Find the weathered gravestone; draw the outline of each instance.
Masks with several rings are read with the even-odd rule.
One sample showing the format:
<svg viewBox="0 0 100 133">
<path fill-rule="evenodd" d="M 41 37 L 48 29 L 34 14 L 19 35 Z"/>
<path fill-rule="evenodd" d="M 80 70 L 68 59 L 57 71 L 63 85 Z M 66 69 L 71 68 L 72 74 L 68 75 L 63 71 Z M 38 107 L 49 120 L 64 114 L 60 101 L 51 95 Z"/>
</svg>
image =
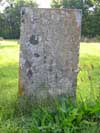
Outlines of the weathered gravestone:
<svg viewBox="0 0 100 133">
<path fill-rule="evenodd" d="M 29 96 L 36 97 L 40 99 L 43 98 L 45 99 L 49 96 L 53 97 L 62 95 L 75 97 L 76 86 L 77 80 L 78 65 L 79 47 L 80 30 L 81 20 L 81 11 L 76 9 L 41 9 L 23 8 L 21 14 L 22 15 L 21 22 L 21 33 L 20 60 L 20 64 L 19 85 L 19 91 L 20 95 L 24 95 Z"/>
</svg>

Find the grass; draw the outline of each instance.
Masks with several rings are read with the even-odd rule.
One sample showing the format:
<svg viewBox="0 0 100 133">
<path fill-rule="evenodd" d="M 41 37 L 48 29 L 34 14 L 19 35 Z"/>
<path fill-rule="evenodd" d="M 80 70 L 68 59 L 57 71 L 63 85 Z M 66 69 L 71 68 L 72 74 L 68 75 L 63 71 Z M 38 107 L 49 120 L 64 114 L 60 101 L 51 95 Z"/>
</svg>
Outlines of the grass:
<svg viewBox="0 0 100 133">
<path fill-rule="evenodd" d="M 99 96 L 100 84 L 100 60 L 99 62 L 100 58 L 100 43 L 81 43 L 80 51 L 80 55 L 79 66 L 81 68 L 81 72 L 80 70 L 78 77 L 78 83 L 77 96 L 78 100 L 81 95 L 81 98 L 85 99 L 89 98 L 89 100 L 95 99 L 97 95 L 98 96 Z"/>
<path fill-rule="evenodd" d="M 30 106 L 27 103 L 27 109 L 18 103 L 18 96 L 17 98 L 18 90 L 18 68 L 19 50 L 19 46 L 16 40 L 3 40 L 5 41 L 0 41 L 0 133 L 91 133 L 99 133 L 100 131 L 99 125 L 100 119 L 100 97 L 99 99 L 100 88 L 100 43 L 81 43 L 80 52 L 80 56 L 79 65 L 80 71 L 78 77 L 77 100 L 77 104 L 73 106 L 70 102 L 69 104 L 65 99 L 62 100 L 64 101 L 60 103 L 56 103 L 56 109 L 52 111 L 47 108 L 43 107 L 34 108 Z"/>
</svg>

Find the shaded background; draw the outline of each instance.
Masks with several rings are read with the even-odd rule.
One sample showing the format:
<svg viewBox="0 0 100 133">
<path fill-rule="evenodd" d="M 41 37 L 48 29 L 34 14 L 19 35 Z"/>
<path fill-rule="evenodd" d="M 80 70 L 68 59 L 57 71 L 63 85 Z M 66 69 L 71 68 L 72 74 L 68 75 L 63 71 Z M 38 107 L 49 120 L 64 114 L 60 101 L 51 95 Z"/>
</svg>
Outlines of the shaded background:
<svg viewBox="0 0 100 133">
<path fill-rule="evenodd" d="M 52 8 L 73 8 L 82 9 L 82 37 L 93 38 L 95 37 L 96 38 L 99 40 L 100 40 L 100 0 L 51 0 L 51 4 L 50 2 Z M 38 4 L 37 4 L 40 0 L 6 0 L 0 0 L 0 8 L 4 7 L 4 10 L 0 10 L 0 37 L 2 37 L 6 39 L 18 39 L 20 36 L 20 13 L 21 7 L 25 6 L 38 7 Z M 46 5 L 45 1 L 42 1 L 42 6 L 42 7 Z M 44 5 L 43 3 L 44 2 Z"/>
</svg>

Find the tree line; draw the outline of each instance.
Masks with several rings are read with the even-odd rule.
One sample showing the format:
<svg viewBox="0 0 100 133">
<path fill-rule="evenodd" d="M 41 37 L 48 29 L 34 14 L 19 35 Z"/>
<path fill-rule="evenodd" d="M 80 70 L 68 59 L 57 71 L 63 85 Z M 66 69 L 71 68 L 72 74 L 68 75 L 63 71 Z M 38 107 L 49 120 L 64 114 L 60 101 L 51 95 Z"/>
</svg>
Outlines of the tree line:
<svg viewBox="0 0 100 133">
<path fill-rule="evenodd" d="M 20 17 L 21 7 L 25 7 L 29 6 L 33 7 L 37 7 L 37 5 L 35 1 L 25 0 L 12 0 L 9 2 L 10 6 L 5 9 L 3 13 L 0 13 L 0 37 L 2 37 L 6 39 L 18 39 L 20 36 L 20 21 L 21 15 Z"/>
<path fill-rule="evenodd" d="M 100 0 L 52 0 L 52 2 L 51 6 L 54 8 L 73 8 L 82 9 L 82 36 L 86 37 L 91 38 L 95 37 L 100 36 Z"/>
<path fill-rule="evenodd" d="M 98 37 L 100 37 L 100 0 L 52 0 L 51 5 L 52 8 L 73 8 L 82 9 L 82 36 L 89 38 Z M 36 7 L 38 6 L 35 1 L 27 0 L 14 0 L 12 2 L 11 0 L 10 6 L 8 8 L 7 7 L 3 13 L 0 13 L 0 37 L 2 37 L 8 39 L 15 39 L 20 37 L 20 11 L 21 7 L 26 6 Z"/>
</svg>

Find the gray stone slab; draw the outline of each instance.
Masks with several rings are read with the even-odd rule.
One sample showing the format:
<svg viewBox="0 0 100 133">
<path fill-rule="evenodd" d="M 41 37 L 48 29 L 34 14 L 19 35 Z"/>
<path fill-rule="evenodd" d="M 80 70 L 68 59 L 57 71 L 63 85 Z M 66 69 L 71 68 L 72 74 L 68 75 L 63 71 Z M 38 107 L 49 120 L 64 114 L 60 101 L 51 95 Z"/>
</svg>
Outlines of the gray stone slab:
<svg viewBox="0 0 100 133">
<path fill-rule="evenodd" d="M 35 9 L 29 8 L 23 8 L 21 14 L 21 35 L 20 39 L 21 43 L 20 48 L 20 60 L 19 81 L 19 94 L 22 95 L 31 96 L 41 98 L 45 98 L 49 96 L 53 96 L 53 97 L 61 95 L 70 96 L 75 97 L 77 80 L 78 65 L 79 47 L 80 38 L 81 20 L 81 10 L 75 9 L 45 9 L 33 8 Z"/>
</svg>

